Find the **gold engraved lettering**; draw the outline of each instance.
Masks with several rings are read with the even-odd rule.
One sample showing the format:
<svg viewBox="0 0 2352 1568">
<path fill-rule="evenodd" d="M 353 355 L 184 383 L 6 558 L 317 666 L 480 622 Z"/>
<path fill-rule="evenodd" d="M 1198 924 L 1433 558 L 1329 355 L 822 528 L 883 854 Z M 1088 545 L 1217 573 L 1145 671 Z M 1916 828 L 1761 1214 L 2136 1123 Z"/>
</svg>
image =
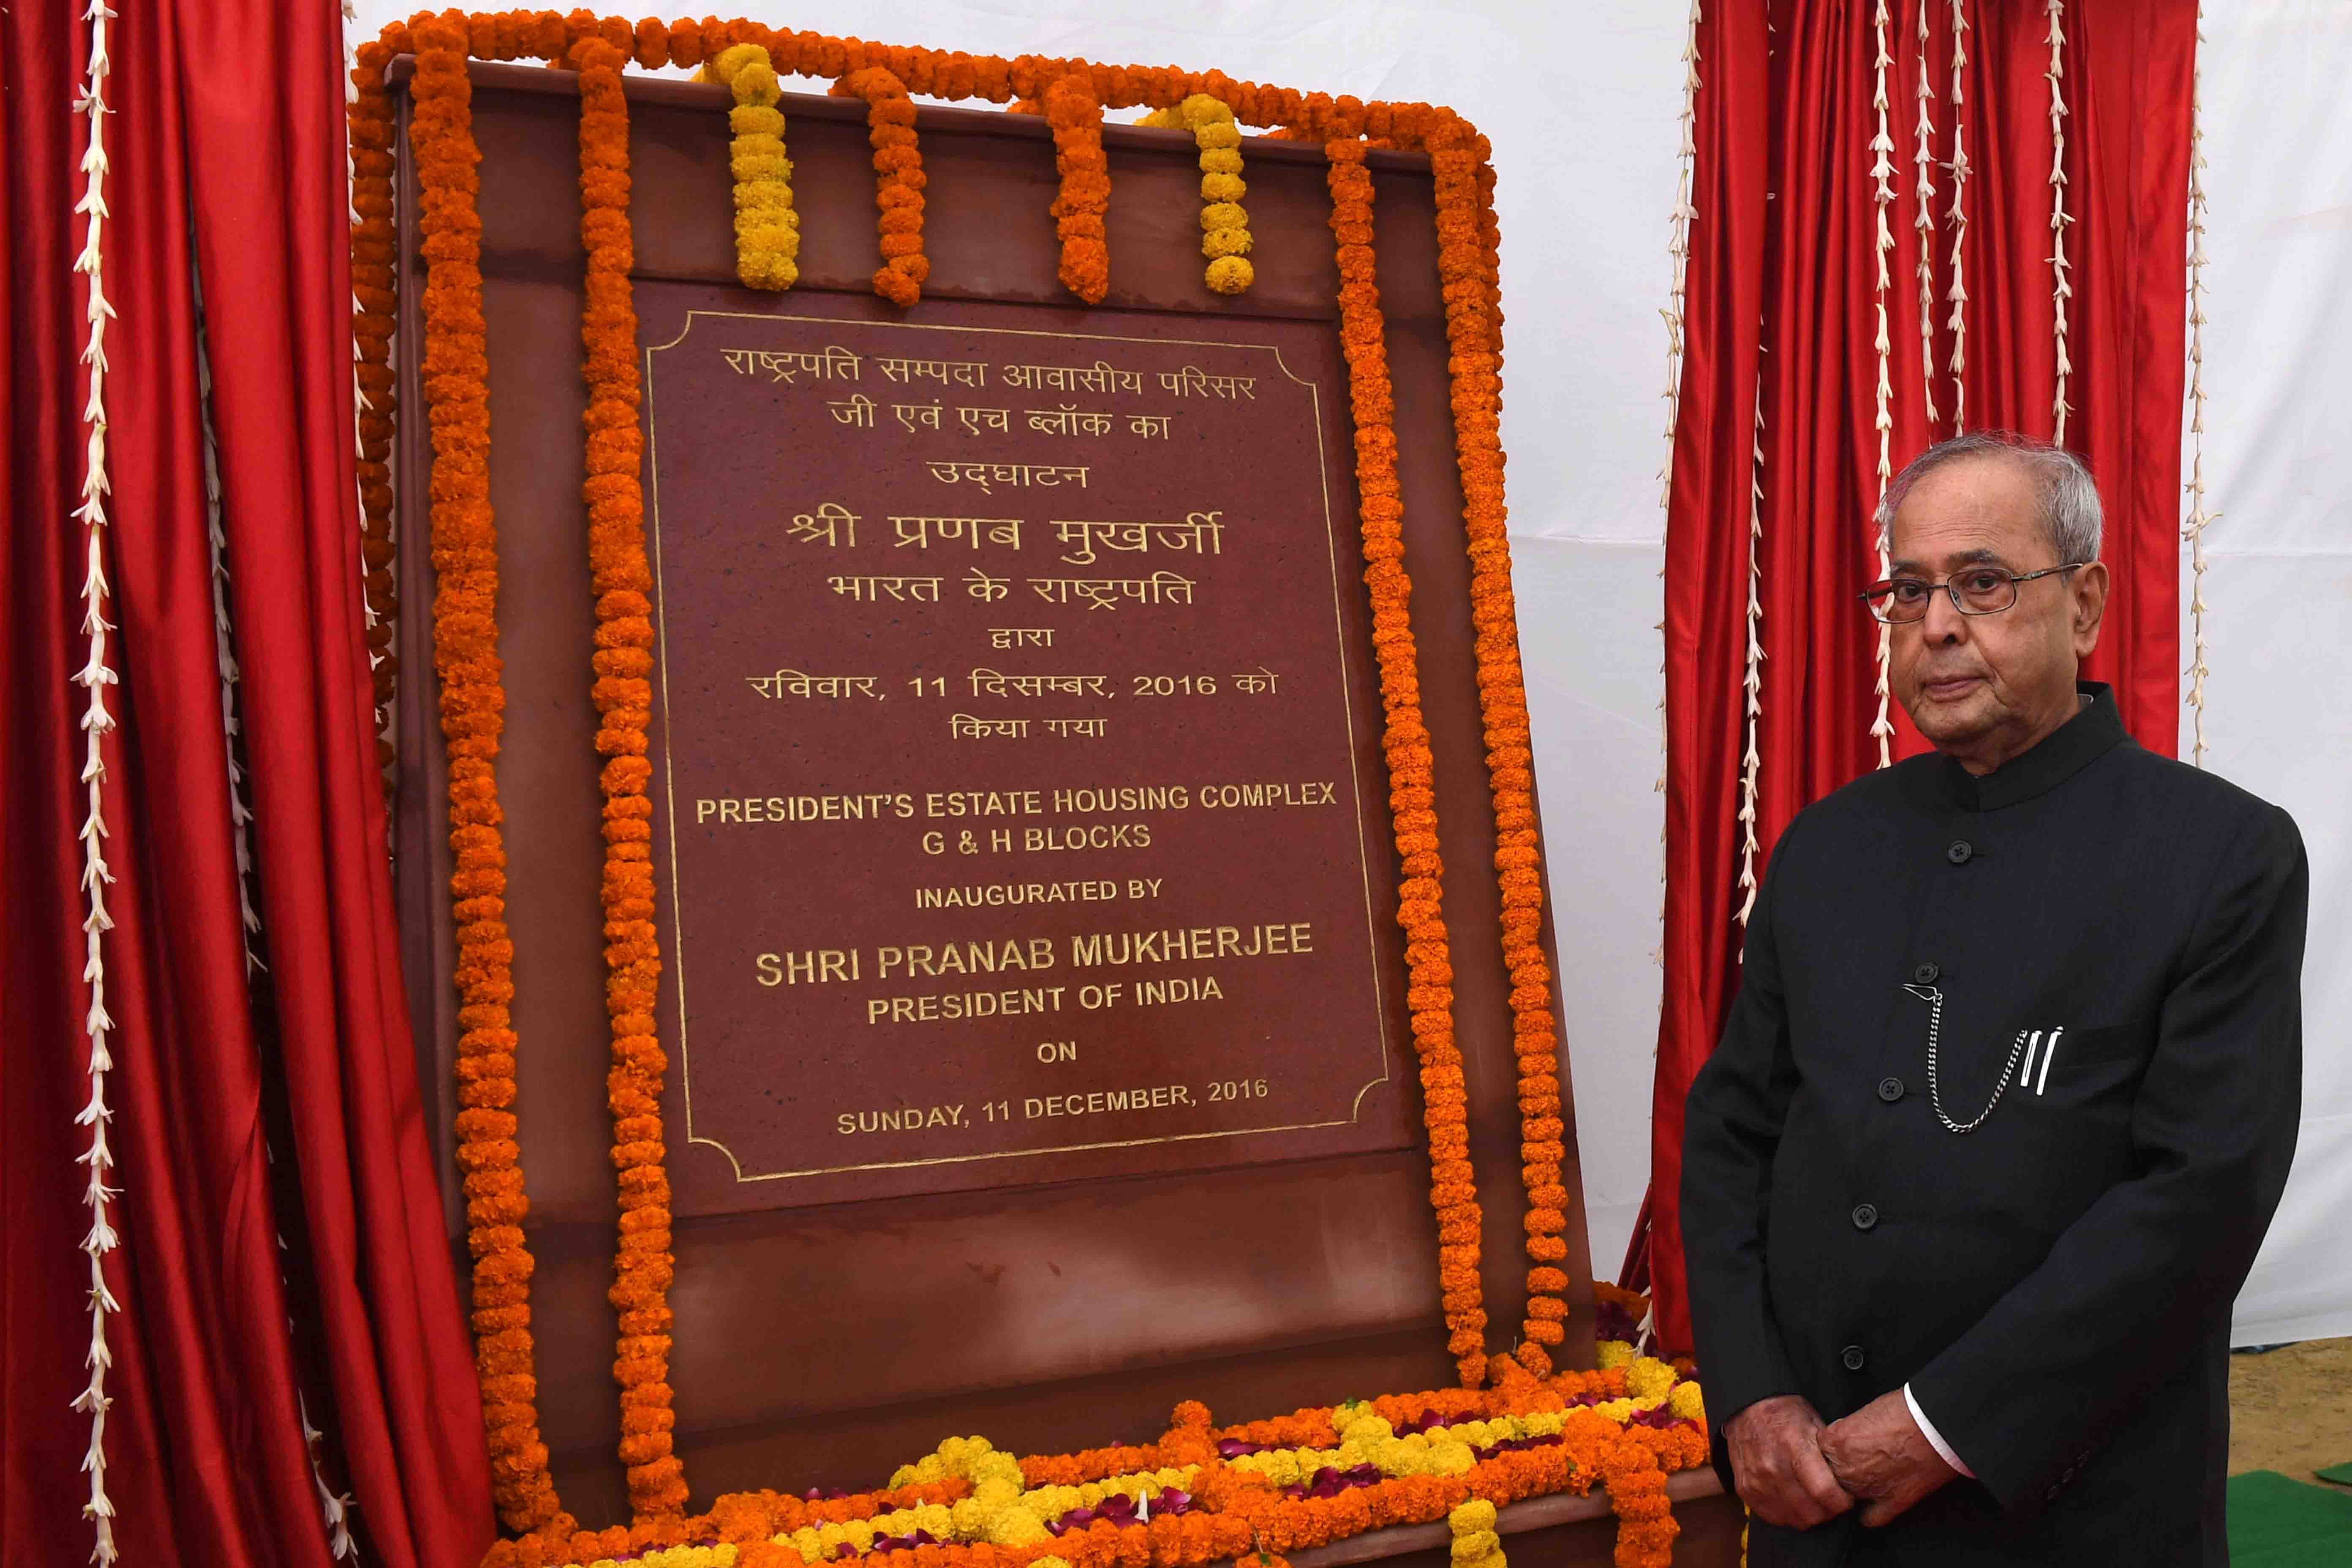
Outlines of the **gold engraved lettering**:
<svg viewBox="0 0 2352 1568">
<path fill-rule="evenodd" d="M 1106 413 L 1079 410 L 1069 405 L 1062 405 L 1054 410 L 1026 409 L 1028 429 L 1040 434 L 1069 436 L 1087 435 L 1098 437 L 1108 433 L 1113 426 L 1113 416 Z"/>
<path fill-rule="evenodd" d="M 1142 415 L 1129 416 L 1129 433 L 1147 438 L 1168 439 L 1172 416 Z"/>
<path fill-rule="evenodd" d="M 722 355 L 730 367 L 744 375 L 765 374 L 774 382 L 794 383 L 803 372 L 815 379 L 859 379 L 861 356 L 835 343 L 821 351 L 722 350 Z"/>
<path fill-rule="evenodd" d="M 1168 976 L 1156 979 L 1139 979 L 1136 989 L 1135 1005 L 1139 1006 L 1221 999 L 1224 994 L 1215 975 Z"/>
<path fill-rule="evenodd" d="M 972 696 L 1034 698 L 1054 695 L 1111 697 L 1104 676 L 1090 674 L 1006 674 L 987 668 L 972 668 L 968 674 Z"/>
<path fill-rule="evenodd" d="M 813 513 L 794 514 L 786 531 L 790 537 L 808 542 L 821 542 L 830 547 L 845 543 L 853 546 L 856 543 L 856 525 L 860 519 L 835 501 L 826 501 L 818 506 Z"/>
<path fill-rule="evenodd" d="M 768 676 L 756 676 L 744 678 L 762 698 L 774 699 L 789 696 L 803 698 L 818 697 L 839 700 L 857 693 L 879 700 L 883 695 L 875 689 L 877 678 L 868 676 L 812 676 L 794 669 L 782 668 Z"/>
<path fill-rule="evenodd" d="M 1164 603 L 1191 605 L 1195 582 L 1163 569 L 1146 578 L 1089 578 L 1064 577 L 1026 579 L 1034 591 L 1043 601 L 1057 604 L 1082 603 L 1096 610 L 1114 610 L 1122 598 L 1154 605 Z"/>
<path fill-rule="evenodd" d="M 830 400 L 824 405 L 832 417 L 837 422 L 849 426 L 866 428 L 873 428 L 875 403 L 860 392 L 845 400 Z"/>
<path fill-rule="evenodd" d="M 1121 896 L 1121 885 L 1116 880 L 1082 879 L 1055 882 L 995 883 L 919 887 L 915 890 L 915 907 L 919 910 L 989 908 L 1085 901 L 1113 901 Z"/>
<path fill-rule="evenodd" d="M 969 597 L 984 602 L 993 602 L 1004 598 L 1010 592 L 1010 577 L 993 577 L 975 566 L 964 579 Z"/>
<path fill-rule="evenodd" d="M 1155 548 L 1180 552 L 1221 554 L 1221 510 L 1191 512 L 1184 521 L 1116 521 L 1049 520 L 1059 542 L 1077 545 L 1076 552 L 1066 552 L 1059 558 L 1074 564 L 1091 564 L 1096 559 L 1096 546 L 1125 552 L 1140 552 Z"/>
<path fill-rule="evenodd" d="M 745 824 L 878 820 L 887 816 L 904 819 L 914 816 L 914 798 L 910 793 L 876 792 L 872 793 L 698 798 L 695 803 L 695 819 L 698 824 L 712 822 Z"/>
<path fill-rule="evenodd" d="M 1241 926 L 1226 925 L 1103 931 L 1074 935 L 1069 939 L 1071 967 L 1097 967 L 1208 961 L 1220 958 L 1307 955 L 1315 952 L 1311 921 L 1284 921 Z"/>
<path fill-rule="evenodd" d="M 1194 1104 L 1189 1086 L 1179 1084 L 1132 1088 L 1065 1095 L 1025 1097 L 1023 1103 L 1024 1116 L 1030 1120 L 1061 1117 L 1078 1117 L 1166 1109 Z"/>
<path fill-rule="evenodd" d="M 1091 470 L 1087 466 L 1018 463 L 961 462 L 941 460 L 926 464 L 932 477 L 941 483 L 970 482 L 988 493 L 996 485 L 1016 488 L 1037 486 L 1056 487 L 1067 481 L 1086 489 Z"/>
<path fill-rule="evenodd" d="M 1097 717 L 1093 718 L 1051 718 L 1041 721 L 1048 732 L 1059 736 L 1087 738 L 1101 738 L 1107 735 L 1107 719 Z"/>
<path fill-rule="evenodd" d="M 1217 374 L 1204 372 L 1198 366 L 1187 364 L 1181 371 L 1160 373 L 1160 381 L 1162 388 L 1179 396 L 1213 396 L 1227 400 L 1244 397 L 1255 400 L 1255 377 Z"/>
<path fill-rule="evenodd" d="M 866 1007 L 868 1026 L 887 1023 L 917 1023 L 1059 1012 L 1066 986 L 1054 986 L 989 991 L 877 997 L 868 998 Z"/>
<path fill-rule="evenodd" d="M 1277 690 L 1278 676 L 1261 665 L 1255 671 L 1238 674 L 1232 678 L 1237 689 L 1246 694 L 1274 693 Z"/>
<path fill-rule="evenodd" d="M 1204 784 L 1198 788 L 1198 800 L 1204 809 L 1313 806 L 1336 805 L 1336 781 L 1273 782 L 1241 784 Z"/>
<path fill-rule="evenodd" d="M 1128 392 L 1139 395 L 1143 388 L 1140 372 L 1118 369 L 1099 359 L 1089 368 L 1017 364 L 1001 366 L 1001 377 L 1005 384 L 1026 389 L 1062 392 L 1087 391 L 1097 393 Z"/>
<path fill-rule="evenodd" d="M 975 406 L 959 406 L 957 413 L 968 434 L 976 436 L 987 431 L 1010 433 L 1010 409 L 998 407 Z"/>
<path fill-rule="evenodd" d="M 885 376 L 895 382 L 908 383 L 917 379 L 930 379 L 944 384 L 953 384 L 972 386 L 985 385 L 986 366 L 980 363 L 897 356 L 876 356 L 875 362 Z"/>
<path fill-rule="evenodd" d="M 938 603 L 942 578 L 935 576 L 872 575 L 861 576 L 836 575 L 825 579 L 834 593 L 859 602 L 875 603 L 886 596 L 895 601 Z"/>
<path fill-rule="evenodd" d="M 891 405 L 894 415 L 904 428 L 911 432 L 920 427 L 941 429 L 942 408 L 936 400 L 928 405 L 913 404 L 895 404 Z"/>
<path fill-rule="evenodd" d="M 760 984 L 772 987 L 778 985 L 853 982 L 861 979 L 860 956 L 856 949 L 812 949 L 792 953 L 761 953 L 756 959 Z"/>
<path fill-rule="evenodd" d="M 987 719 L 959 713 L 950 717 L 950 733 L 955 739 L 1026 738 L 1030 722 L 1027 719 Z"/>
<path fill-rule="evenodd" d="M 1052 646 L 1053 633 L 1052 628 L 1024 628 L 997 627 L 990 629 L 991 647 L 1000 649 L 1024 647 L 1046 647 Z"/>
<path fill-rule="evenodd" d="M 880 1110 L 840 1113 L 835 1118 L 837 1134 L 852 1135 L 888 1131 L 912 1131 L 970 1126 L 964 1116 L 965 1106 L 959 1104 L 924 1107 L 902 1106 Z"/>
<path fill-rule="evenodd" d="M 965 542 L 976 551 L 983 542 L 1018 551 L 1022 519 L 892 515 L 889 519 L 897 532 L 896 546 L 928 550 L 931 542 L 950 543 Z"/>
</svg>

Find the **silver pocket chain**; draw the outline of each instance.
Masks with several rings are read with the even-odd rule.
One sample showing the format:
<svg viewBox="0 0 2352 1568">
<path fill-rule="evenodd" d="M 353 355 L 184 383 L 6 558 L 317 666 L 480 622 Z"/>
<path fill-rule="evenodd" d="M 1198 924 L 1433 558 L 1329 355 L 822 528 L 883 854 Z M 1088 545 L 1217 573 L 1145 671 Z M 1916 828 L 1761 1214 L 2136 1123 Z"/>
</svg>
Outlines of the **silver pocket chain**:
<svg viewBox="0 0 2352 1568">
<path fill-rule="evenodd" d="M 1953 1121 L 1941 1105 L 1938 1072 L 1938 1048 L 1943 994 L 1938 988 L 1906 984 L 1903 989 L 1931 1005 L 1927 1043 L 1927 1073 L 1931 1106 L 1940 1123 L 1952 1133 L 1964 1134 L 1973 1131 L 1989 1119 L 2010 1082 L 2031 1031 L 2022 1027 L 2018 1031 L 1990 1101 L 1977 1118 L 1963 1124 Z"/>
</svg>

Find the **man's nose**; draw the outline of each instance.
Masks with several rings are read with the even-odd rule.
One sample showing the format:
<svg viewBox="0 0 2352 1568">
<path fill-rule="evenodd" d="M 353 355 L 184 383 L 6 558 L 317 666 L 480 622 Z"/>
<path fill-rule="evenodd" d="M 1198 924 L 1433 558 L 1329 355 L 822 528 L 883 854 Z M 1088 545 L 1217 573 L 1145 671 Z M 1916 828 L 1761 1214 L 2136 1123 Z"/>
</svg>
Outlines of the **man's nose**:
<svg viewBox="0 0 2352 1568">
<path fill-rule="evenodd" d="M 1948 589 L 1939 586 L 1931 595 L 1922 625 L 1923 637 L 1930 644 L 1951 644 L 1966 639 L 1967 617 L 1959 613 Z"/>
</svg>

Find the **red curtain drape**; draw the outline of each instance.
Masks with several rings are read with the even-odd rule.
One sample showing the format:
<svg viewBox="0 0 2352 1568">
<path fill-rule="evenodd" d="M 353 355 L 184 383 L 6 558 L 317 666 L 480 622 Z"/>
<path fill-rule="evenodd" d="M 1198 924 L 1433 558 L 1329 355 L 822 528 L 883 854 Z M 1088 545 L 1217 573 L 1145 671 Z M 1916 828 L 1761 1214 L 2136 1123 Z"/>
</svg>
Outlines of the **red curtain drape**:
<svg viewBox="0 0 2352 1568">
<path fill-rule="evenodd" d="M 184 0 L 125 7 L 110 26 L 102 280 L 115 314 L 105 331 L 111 692 L 103 795 L 112 930 L 103 933 L 118 1250 L 110 1254 L 106 1486 L 122 1559 L 145 1563 L 317 1565 L 331 1561 L 301 1415 L 325 1430 L 319 1471 L 357 1500 L 352 1517 L 368 1561 L 402 1566 L 472 1562 L 491 1538 L 487 1462 L 458 1291 L 443 1237 L 395 953 L 360 598 L 339 10 L 328 0 Z M 0 1218 L 7 1253 L 0 1393 L 7 1465 L 0 1497 L 0 1562 L 63 1564 L 89 1556 L 88 1415 L 71 1410 L 90 1339 L 79 1111 L 89 1089 L 81 848 L 84 528 L 75 518 L 83 453 L 85 283 L 77 274 L 87 118 L 75 112 L 91 39 L 83 5 L 48 2 L 0 12 L 0 224 L 9 253 L 0 591 L 9 610 L 0 638 L 0 790 L 10 939 L 0 950 Z M 211 370 L 230 626 L 249 805 L 261 973 L 248 984 L 222 705 L 197 363 L 199 279 Z"/>
<path fill-rule="evenodd" d="M 1871 518 L 1879 490 L 1875 108 L 1880 40 L 1876 0 L 1774 0 L 1768 5 L 1707 6 L 1700 26 L 1693 226 L 1685 299 L 1685 350 L 1666 544 L 1667 879 L 1664 993 L 1654 1106 L 1653 1184 L 1626 1270 L 1654 1287 L 1658 1335 L 1673 1350 L 1690 1346 L 1677 1195 L 1684 1093 L 1715 1044 L 1738 981 L 1744 855 L 1750 570 L 1759 604 L 1755 877 L 1797 810 L 1877 763 L 1876 629 L 1853 597 L 1877 573 Z M 2178 592 L 2187 201 L 2196 7 L 2192 0 L 2064 0 L 2060 12 L 2068 328 L 2065 444 L 2085 456 L 2103 494 L 2114 595 L 2090 678 L 2114 682 L 2126 721 L 2145 746 L 2174 750 L 2179 697 Z M 1887 0 L 1887 320 L 1891 466 L 1964 426 L 2053 436 L 2057 386 L 2050 13 L 2042 0 Z M 1930 329 L 1922 342 L 1916 156 L 1924 52 L 1931 134 Z M 1952 220 L 1955 134 L 1966 151 L 1962 230 Z M 1895 757 L 1925 744 L 1892 703 Z M 1960 233 L 1961 328 L 1951 327 L 1954 234 Z M 1952 94 L 1955 11 L 1966 21 L 1960 94 Z M 1950 363 L 1957 338 L 1966 353 L 1958 395 Z"/>
</svg>

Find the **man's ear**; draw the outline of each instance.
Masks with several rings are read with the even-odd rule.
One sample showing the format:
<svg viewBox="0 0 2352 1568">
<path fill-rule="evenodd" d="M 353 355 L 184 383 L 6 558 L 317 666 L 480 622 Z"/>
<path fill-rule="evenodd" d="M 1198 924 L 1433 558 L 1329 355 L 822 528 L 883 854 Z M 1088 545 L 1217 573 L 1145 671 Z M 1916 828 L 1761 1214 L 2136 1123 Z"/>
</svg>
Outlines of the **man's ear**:
<svg viewBox="0 0 2352 1568">
<path fill-rule="evenodd" d="M 2075 572 L 2072 597 L 2072 636 L 2077 658 L 2086 657 L 2096 647 L 2111 583 L 2108 569 L 2104 562 L 2093 561 Z"/>
</svg>

